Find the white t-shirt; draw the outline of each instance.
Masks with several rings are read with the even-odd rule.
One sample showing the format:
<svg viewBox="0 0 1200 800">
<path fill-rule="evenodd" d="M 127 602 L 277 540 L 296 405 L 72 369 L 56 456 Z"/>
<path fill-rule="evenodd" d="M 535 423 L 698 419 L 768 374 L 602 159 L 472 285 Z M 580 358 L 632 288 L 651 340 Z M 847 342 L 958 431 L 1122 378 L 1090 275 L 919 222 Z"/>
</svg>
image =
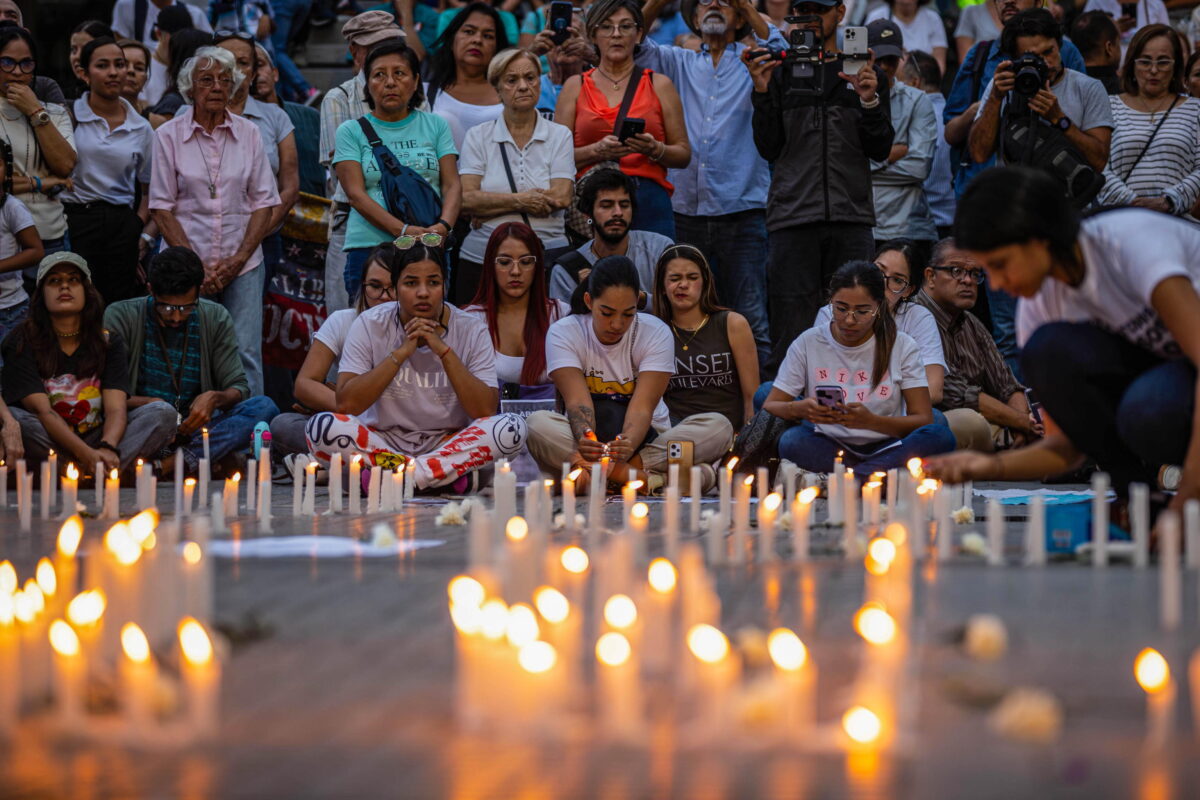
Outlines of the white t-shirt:
<svg viewBox="0 0 1200 800">
<path fill-rule="evenodd" d="M 847 347 L 834 340 L 829 325 L 817 325 L 801 334 L 790 346 L 773 385 L 793 397 L 814 396 L 817 388 L 830 386 L 843 392 L 845 403 L 861 402 L 873 413 L 881 416 L 898 417 L 906 414 L 902 392 L 906 389 L 928 386 L 919 348 L 915 340 L 906 333 L 898 332 L 892 351 L 888 369 L 878 385 L 872 388 L 876 340 L 874 336 L 856 347 Z M 883 433 L 837 425 L 822 424 L 815 427 L 818 432 L 851 446 L 883 441 L 893 438 Z"/>
<path fill-rule="evenodd" d="M 443 90 L 439 90 L 430 108 L 431 112 L 445 119 L 450 128 L 456 150 L 462 152 L 467 131 L 483 123 L 500 118 L 503 112 L 503 105 L 499 103 L 495 104 L 478 105 L 461 102 Z M 429 96 L 428 86 L 426 83 L 425 96 Z"/>
<path fill-rule="evenodd" d="M 406 446 L 408 455 L 425 453 L 446 434 L 461 430 L 472 422 L 458 398 L 438 357 L 422 345 L 407 359 L 379 398 L 357 418 L 372 429 L 388 432 Z M 365 311 L 354 320 L 342 348 L 340 372 L 362 375 L 389 359 L 389 354 L 403 343 L 405 336 L 398 319 L 396 302 L 388 302 Z M 496 385 L 494 352 L 485 326 L 476 319 L 447 303 L 450 314 L 444 340 L 473 375 L 490 387 Z"/>
<path fill-rule="evenodd" d="M 148 2 L 144 27 L 143 31 L 134 31 L 135 23 L 135 10 L 136 0 L 117 0 L 113 7 L 111 27 L 115 32 L 122 36 L 142 41 L 153 52 L 158 43 L 153 39 L 152 34 L 160 9 L 152 2 Z M 204 10 L 188 3 L 182 3 L 191 16 L 194 28 L 211 33 L 212 27 Z"/>
<path fill-rule="evenodd" d="M 592 317 L 588 314 L 571 315 L 551 325 L 547 334 L 546 349 L 548 373 L 563 368 L 577 368 L 582 371 L 590 393 L 632 396 L 635 390 L 639 373 L 648 371 L 674 374 L 674 346 L 670 328 L 658 318 L 649 314 L 638 313 L 626 334 L 614 345 L 604 345 L 595 336 Z M 652 426 L 661 433 L 670 427 L 668 409 L 660 397 L 652 418 Z"/>
<path fill-rule="evenodd" d="M 148 73 L 147 81 L 138 97 L 147 104 L 147 108 L 157 105 L 167 91 L 169 80 L 169 71 L 168 66 L 151 57 L 149 64 L 147 65 Z"/>
<path fill-rule="evenodd" d="M 336 383 L 337 374 L 340 370 L 339 365 L 341 354 L 350 329 L 358 315 L 357 308 L 347 308 L 336 311 L 329 315 L 314 335 L 314 341 L 320 342 L 331 350 L 334 356 L 334 361 L 329 370 L 329 377 Z"/>
<path fill-rule="evenodd" d="M 933 315 L 924 307 L 912 302 L 904 302 L 899 305 L 895 320 L 899 331 L 906 333 L 914 339 L 919 347 L 922 360 L 925 366 L 939 365 L 948 371 L 938 327 Z M 821 307 L 814 325 L 827 328 L 832 320 L 832 313 L 828 304 Z"/>
<path fill-rule="evenodd" d="M 889 19 L 900 28 L 903 38 L 904 49 L 908 51 L 919 50 L 932 54 L 934 48 L 938 47 L 947 48 L 947 40 L 944 26 L 940 16 L 930 6 L 922 6 L 911 23 L 907 23 L 892 14 L 891 9 L 887 6 L 882 6 L 867 13 L 866 23 L 879 19 Z"/>
<path fill-rule="evenodd" d="M 1123 51 L 1137 31 L 1148 25 L 1155 24 L 1170 24 L 1169 13 L 1162 0 L 1138 0 L 1134 27 L 1122 35 Z M 1084 8 L 1084 12 L 1099 11 L 1107 14 L 1115 20 L 1123 16 L 1120 0 L 1088 0 Z"/>
<path fill-rule="evenodd" d="M 1168 215 L 1146 209 L 1129 208 L 1106 212 L 1083 221 L 1078 239 L 1086 268 L 1082 283 L 1077 288 L 1047 277 L 1036 296 L 1018 301 L 1017 334 L 1022 347 L 1039 327 L 1050 322 L 1089 322 L 1114 333 L 1143 348 L 1165 358 L 1177 358 L 1184 354 L 1151 304 L 1152 293 L 1167 277 L 1186 276 L 1200 291 L 1200 263 L 1196 262 L 1200 247 L 1200 226 Z"/>
<path fill-rule="evenodd" d="M 524 365 L 524 356 L 509 356 L 496 351 L 496 372 L 498 380 L 502 383 L 521 384 L 521 376 Z M 560 319 L 570 315 L 570 309 L 567 304 L 557 300 L 552 300 L 553 306 L 550 315 L 551 324 Z M 472 306 L 462 309 L 465 313 L 469 314 L 481 321 L 486 329 L 487 325 L 486 310 L 481 306 Z M 550 380 L 545 370 L 537 380 L 536 385 L 549 384 Z"/>
<path fill-rule="evenodd" d="M 14 196 L 9 196 L 0 212 L 0 260 L 7 259 L 17 254 L 20 248 L 15 236 L 18 232 L 35 226 L 33 217 L 23 203 Z M 23 287 L 22 271 L 18 269 L 0 274 L 0 308 L 10 308 L 28 300 L 28 296 Z"/>
</svg>

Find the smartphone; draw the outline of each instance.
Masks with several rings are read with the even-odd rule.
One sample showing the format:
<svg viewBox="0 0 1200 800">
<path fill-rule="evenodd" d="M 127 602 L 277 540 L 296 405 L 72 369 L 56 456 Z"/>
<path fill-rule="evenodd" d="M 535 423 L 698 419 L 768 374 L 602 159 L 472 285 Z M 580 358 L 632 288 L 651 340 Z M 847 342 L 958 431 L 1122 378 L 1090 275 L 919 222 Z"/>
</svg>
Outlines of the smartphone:
<svg viewBox="0 0 1200 800">
<path fill-rule="evenodd" d="M 1035 401 L 1031 389 L 1026 389 L 1025 392 L 1032 416 L 1038 424 L 1044 424 L 1040 411 L 1041 407 L 1041 403 Z"/>
<path fill-rule="evenodd" d="M 570 0 L 554 0 L 551 4 L 548 18 L 547 29 L 552 32 L 552 39 L 557 45 L 561 45 L 569 38 L 574 6 Z"/>
<path fill-rule="evenodd" d="M 678 465 L 680 491 L 682 496 L 690 494 L 690 475 L 694 460 L 694 443 L 690 441 L 678 441 L 672 440 L 667 443 L 668 466 L 673 465 Z"/>
<path fill-rule="evenodd" d="M 856 75 L 867 63 L 869 57 L 868 38 L 867 28 L 859 26 L 846 27 L 843 34 L 843 72 L 849 75 Z"/>
<path fill-rule="evenodd" d="M 820 386 L 815 389 L 815 396 L 820 404 L 829 408 L 833 408 L 844 402 L 845 397 L 845 393 L 843 389 L 839 387 L 829 386 Z"/>
<path fill-rule="evenodd" d="M 645 132 L 645 120 L 641 118 L 626 117 L 623 122 L 618 135 L 618 139 L 623 142 L 632 137 Z"/>
<path fill-rule="evenodd" d="M 765 49 L 757 49 L 749 51 L 747 55 L 748 59 L 753 60 L 763 56 L 769 56 L 772 60 L 779 61 L 784 61 L 784 54 L 785 53 L 764 48 Z"/>
</svg>

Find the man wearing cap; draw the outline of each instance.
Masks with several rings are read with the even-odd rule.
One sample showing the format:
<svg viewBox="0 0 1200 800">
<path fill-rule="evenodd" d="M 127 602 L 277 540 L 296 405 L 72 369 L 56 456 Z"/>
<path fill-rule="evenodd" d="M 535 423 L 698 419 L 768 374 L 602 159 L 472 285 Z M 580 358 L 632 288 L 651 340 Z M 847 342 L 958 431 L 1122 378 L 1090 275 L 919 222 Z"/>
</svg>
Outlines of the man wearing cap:
<svg viewBox="0 0 1200 800">
<path fill-rule="evenodd" d="M 212 31 L 211 25 L 204 12 L 195 6 L 168 0 L 117 0 L 113 7 L 111 29 L 121 37 L 140 40 L 153 51 L 156 46 L 154 31 L 160 12 L 169 7 L 177 5 L 185 8 L 192 20 L 191 27 L 208 32 Z"/>
<path fill-rule="evenodd" d="M 741 42 L 753 32 L 756 47 L 782 51 L 788 45 L 775 27 L 768 24 L 750 0 L 684 0 L 680 12 L 690 28 L 704 39 L 699 52 L 657 42 L 648 37 L 643 42 L 636 64 L 669 76 L 679 90 L 693 157 L 686 168 L 669 170 L 668 179 L 675 187 L 672 203 L 675 212 L 676 240 L 696 246 L 705 254 L 716 276 L 720 299 L 748 319 L 763 364 L 771 354 L 766 299 L 767 240 L 765 210 L 770 179 L 767 164 L 746 135 L 746 122 L 752 111 L 750 96 L 754 84 L 739 58 L 749 47 Z M 648 0 L 642 11 L 648 28 L 661 11 L 667 0 Z"/>
<path fill-rule="evenodd" d="M 322 100 L 320 112 L 320 161 L 329 171 L 329 190 L 333 204 L 326 256 L 325 280 L 326 304 L 329 313 L 349 307 L 354 299 L 346 295 L 343 273 L 346 260 L 344 248 L 347 221 L 351 206 L 331 167 L 338 127 L 344 122 L 362 117 L 370 111 L 365 102 L 365 81 L 361 72 L 366 56 L 372 47 L 388 39 L 399 38 L 417 43 L 418 37 L 408 38 L 390 13 L 374 10 L 357 15 L 345 23 L 341 31 L 349 46 L 354 66 L 354 77 L 329 90 Z"/>
<path fill-rule="evenodd" d="M 889 156 L 885 161 L 872 161 L 872 179 L 876 218 L 876 225 L 873 234 L 877 246 L 890 239 L 907 238 L 918 243 L 923 263 L 937 238 L 937 231 L 923 186 L 931 170 L 938 128 L 932 102 L 922 90 L 897 81 L 897 73 L 904 55 L 902 31 L 893 20 L 877 19 L 868 24 L 868 45 L 889 85 L 889 113 L 895 136 Z"/>
<path fill-rule="evenodd" d="M 884 161 L 890 155 L 894 132 L 887 113 L 889 94 L 885 76 L 869 57 L 853 75 L 844 71 L 837 40 L 837 28 L 847 11 L 841 0 L 799 0 L 791 8 L 800 19 L 790 34 L 794 37 L 807 30 L 819 37 L 819 64 L 798 64 L 791 57 L 782 62 L 771 55 L 741 54 L 753 77 L 753 137 L 760 156 L 773 163 L 766 217 L 770 246 L 768 274 L 772 356 L 765 373 L 773 375 L 795 337 L 812 326 L 833 272 L 848 260 L 872 258 L 874 248 L 872 229 L 875 223 L 870 172 L 871 160 Z M 812 66 L 814 78 L 802 77 L 802 66 Z"/>
</svg>

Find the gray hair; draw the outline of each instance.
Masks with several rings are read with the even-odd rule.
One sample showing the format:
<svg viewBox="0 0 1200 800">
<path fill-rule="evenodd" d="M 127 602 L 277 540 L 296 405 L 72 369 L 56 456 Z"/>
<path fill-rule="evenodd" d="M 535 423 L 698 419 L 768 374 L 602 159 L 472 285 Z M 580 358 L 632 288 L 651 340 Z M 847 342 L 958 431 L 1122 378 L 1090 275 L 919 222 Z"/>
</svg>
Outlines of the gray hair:
<svg viewBox="0 0 1200 800">
<path fill-rule="evenodd" d="M 540 58 L 528 49 L 518 48 L 508 48 L 495 55 L 489 65 L 487 72 L 487 79 L 493 87 L 498 86 L 500 80 L 510 67 L 520 58 L 525 58 L 533 65 L 540 77 L 542 73 Z"/>
<path fill-rule="evenodd" d="M 178 75 L 178 90 L 188 104 L 193 102 L 192 96 L 194 73 L 198 70 L 207 70 L 216 66 L 220 68 L 221 72 L 229 74 L 233 81 L 233 85 L 230 94 L 236 93 L 246 78 L 237 67 L 235 58 L 231 52 L 223 48 L 212 46 L 198 48 L 195 55 L 185 61 Z"/>
</svg>

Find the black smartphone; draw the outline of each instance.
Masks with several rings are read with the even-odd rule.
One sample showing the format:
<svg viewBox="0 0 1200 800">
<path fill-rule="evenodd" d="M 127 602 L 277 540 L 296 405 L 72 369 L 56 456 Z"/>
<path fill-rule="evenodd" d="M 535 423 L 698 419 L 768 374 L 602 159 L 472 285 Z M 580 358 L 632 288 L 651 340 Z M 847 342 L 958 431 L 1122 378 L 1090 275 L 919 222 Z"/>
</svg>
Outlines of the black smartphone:
<svg viewBox="0 0 1200 800">
<path fill-rule="evenodd" d="M 552 33 L 552 40 L 558 45 L 563 44 L 570 36 L 570 26 L 574 8 L 571 0 L 554 0 L 550 5 L 547 27 Z"/>
<path fill-rule="evenodd" d="M 1122 16 L 1136 19 L 1137 15 L 1137 2 L 1132 3 L 1121 3 Z"/>
<path fill-rule="evenodd" d="M 763 56 L 769 56 L 772 60 L 783 61 L 785 53 L 763 48 L 765 49 L 757 49 L 749 51 L 747 55 L 748 59 L 753 60 Z"/>
<path fill-rule="evenodd" d="M 1032 415 L 1037 424 L 1043 424 L 1043 420 L 1040 412 L 1041 410 L 1041 403 L 1035 401 L 1031 389 L 1026 389 L 1025 392 L 1030 409 Z"/>
<path fill-rule="evenodd" d="M 44 192 L 45 196 L 52 199 L 66 190 L 66 184 L 57 184 Z"/>
<path fill-rule="evenodd" d="M 844 402 L 845 395 L 844 391 L 840 387 L 820 386 L 815 389 L 814 394 L 820 404 L 829 408 L 833 408 Z"/>
<path fill-rule="evenodd" d="M 618 133 L 618 139 L 623 142 L 630 138 L 645 132 L 645 120 L 641 118 L 626 117 Z"/>
</svg>

